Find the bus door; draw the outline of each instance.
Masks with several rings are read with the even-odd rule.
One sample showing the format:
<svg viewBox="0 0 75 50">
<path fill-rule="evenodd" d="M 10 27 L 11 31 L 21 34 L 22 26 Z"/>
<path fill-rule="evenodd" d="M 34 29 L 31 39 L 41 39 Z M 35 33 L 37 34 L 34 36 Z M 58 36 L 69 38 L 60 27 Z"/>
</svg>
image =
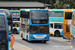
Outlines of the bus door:
<svg viewBox="0 0 75 50">
<path fill-rule="evenodd" d="M 5 17 L 3 16 L 5 15 L 0 15 L 0 50 L 8 50 L 8 40 L 7 31 L 8 33 L 6 23 L 7 22 Z"/>
<path fill-rule="evenodd" d="M 12 19 L 10 18 L 8 18 L 8 22 L 9 32 L 10 35 L 12 32 Z"/>
<path fill-rule="evenodd" d="M 50 24 L 50 30 L 49 28 L 50 34 L 54 35 L 54 29 L 53 25 L 55 24 L 51 23 Z"/>
</svg>

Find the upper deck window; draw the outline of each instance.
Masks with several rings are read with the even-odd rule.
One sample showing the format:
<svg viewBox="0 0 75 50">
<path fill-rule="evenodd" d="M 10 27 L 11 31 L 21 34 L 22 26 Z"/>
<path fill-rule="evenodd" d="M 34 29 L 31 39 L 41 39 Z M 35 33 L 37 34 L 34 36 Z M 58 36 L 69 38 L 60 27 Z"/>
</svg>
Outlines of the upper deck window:
<svg viewBox="0 0 75 50">
<path fill-rule="evenodd" d="M 0 31 L 5 31 L 5 20 L 4 16 L 0 15 Z"/>
<path fill-rule="evenodd" d="M 48 19 L 48 12 L 46 11 L 31 11 L 30 17 L 32 18 L 30 19 Z"/>
<path fill-rule="evenodd" d="M 12 16 L 15 17 L 20 17 L 20 13 L 18 12 L 12 12 Z"/>
<path fill-rule="evenodd" d="M 8 16 L 6 17 L 10 17 L 11 13 L 10 15 L 10 11 L 6 10 L 1 10 L 0 13 L 4 13 Z"/>
<path fill-rule="evenodd" d="M 65 19 L 72 19 L 72 12 L 66 12 L 65 15 Z"/>
<path fill-rule="evenodd" d="M 25 11 L 21 11 L 20 13 L 20 17 L 23 18 L 29 18 L 29 12 Z"/>
<path fill-rule="evenodd" d="M 49 12 L 49 17 L 63 17 L 63 12 Z"/>
</svg>

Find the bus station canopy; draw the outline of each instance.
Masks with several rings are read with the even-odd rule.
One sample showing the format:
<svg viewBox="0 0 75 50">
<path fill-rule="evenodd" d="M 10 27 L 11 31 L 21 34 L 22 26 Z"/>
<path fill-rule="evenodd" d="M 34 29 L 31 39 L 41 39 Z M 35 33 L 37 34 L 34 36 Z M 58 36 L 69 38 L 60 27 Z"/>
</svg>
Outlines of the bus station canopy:
<svg viewBox="0 0 75 50">
<path fill-rule="evenodd" d="M 23 1 L 25 2 L 20 1 L 22 2 L 18 1 L 19 2 L 15 1 L 17 2 L 13 1 L 8 1 L 10 2 L 6 1 L 0 1 L 0 7 L 46 7 L 44 6 L 48 7 L 46 6 L 51 6 L 51 5 L 38 2 L 29 2 L 25 1 L 27 2 Z"/>
</svg>

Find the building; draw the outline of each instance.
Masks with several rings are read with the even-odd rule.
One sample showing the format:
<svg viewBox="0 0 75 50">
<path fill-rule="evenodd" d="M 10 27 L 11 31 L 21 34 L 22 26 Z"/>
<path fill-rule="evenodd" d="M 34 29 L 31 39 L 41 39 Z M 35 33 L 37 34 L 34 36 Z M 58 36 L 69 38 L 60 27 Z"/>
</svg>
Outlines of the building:
<svg viewBox="0 0 75 50">
<path fill-rule="evenodd" d="M 7 2 L 9 1 L 0 1 L 0 9 L 5 9 L 14 10 L 18 10 L 22 8 L 23 9 L 43 9 L 47 8 L 47 9 L 51 7 L 51 5 L 38 2 L 27 2 L 23 1 L 25 2 L 21 1 L 22 2 L 18 1 L 20 2 L 15 1 L 17 2 L 14 1 L 10 2 L 12 1 Z"/>
</svg>

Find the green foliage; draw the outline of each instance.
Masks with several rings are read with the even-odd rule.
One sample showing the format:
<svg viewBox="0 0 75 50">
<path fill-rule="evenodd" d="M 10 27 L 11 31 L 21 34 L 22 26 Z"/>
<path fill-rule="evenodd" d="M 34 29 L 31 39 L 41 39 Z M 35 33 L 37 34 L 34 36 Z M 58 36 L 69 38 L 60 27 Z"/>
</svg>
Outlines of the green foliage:
<svg viewBox="0 0 75 50">
<path fill-rule="evenodd" d="M 75 6 L 75 0 L 59 0 L 59 2 L 54 4 L 53 3 L 54 9 L 71 9 L 75 8 L 74 4 Z"/>
</svg>

